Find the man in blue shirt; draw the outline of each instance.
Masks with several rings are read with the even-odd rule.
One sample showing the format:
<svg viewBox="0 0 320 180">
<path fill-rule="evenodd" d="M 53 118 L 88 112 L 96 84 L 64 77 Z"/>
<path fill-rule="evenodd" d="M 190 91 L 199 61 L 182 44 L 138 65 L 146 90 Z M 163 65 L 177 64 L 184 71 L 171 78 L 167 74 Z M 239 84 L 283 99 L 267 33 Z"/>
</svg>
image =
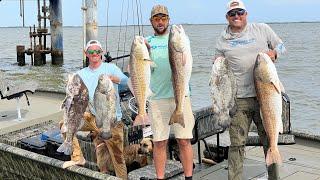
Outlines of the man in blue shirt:
<svg viewBox="0 0 320 180">
<path fill-rule="evenodd" d="M 116 100 L 116 114 L 118 122 L 115 126 L 111 128 L 112 138 L 107 140 L 102 138 L 99 134 L 94 136 L 94 143 L 96 147 L 97 164 L 101 172 L 108 172 L 110 168 L 110 161 L 109 163 L 110 157 L 109 153 L 119 157 L 113 158 L 116 162 L 112 161 L 114 168 L 117 177 L 124 178 L 126 179 L 127 175 L 126 167 L 124 162 L 123 151 L 123 123 L 121 123 L 122 114 L 120 104 L 120 100 L 118 91 L 119 85 L 126 85 L 128 80 L 127 76 L 123 74 L 119 67 L 114 64 L 102 62 L 102 56 L 103 52 L 102 47 L 100 42 L 96 40 L 92 40 L 87 43 L 85 49 L 85 53 L 89 60 L 89 67 L 84 68 L 77 72 L 80 76 L 88 89 L 89 93 L 89 106 L 90 112 L 86 112 L 84 115 L 84 119 L 88 122 L 96 126 L 95 121 L 95 114 L 93 106 L 93 101 L 95 90 L 98 84 L 98 79 L 101 74 L 105 74 L 109 76 L 114 85 L 115 90 L 117 99 Z M 65 163 L 63 167 L 68 167 L 74 165 L 83 165 L 85 162 L 80 146 L 76 137 L 74 137 L 73 142 L 73 153 L 71 157 L 71 161 Z M 93 129 L 85 125 L 81 130 L 86 131 L 93 131 Z M 118 153 L 113 153 L 109 151 L 117 152 Z"/>
</svg>

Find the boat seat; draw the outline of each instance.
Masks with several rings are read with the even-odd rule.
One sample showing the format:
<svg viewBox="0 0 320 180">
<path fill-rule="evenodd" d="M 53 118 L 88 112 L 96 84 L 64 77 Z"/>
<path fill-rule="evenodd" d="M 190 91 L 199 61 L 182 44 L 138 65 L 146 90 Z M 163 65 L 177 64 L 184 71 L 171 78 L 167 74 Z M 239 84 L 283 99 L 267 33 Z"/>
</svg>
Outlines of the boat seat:
<svg viewBox="0 0 320 180">
<path fill-rule="evenodd" d="M 290 109 L 290 100 L 287 94 L 286 93 L 282 93 L 282 115 L 283 129 L 283 133 L 281 134 L 279 134 L 278 143 L 280 145 L 286 145 L 295 144 L 295 137 L 291 132 L 291 128 Z M 254 123 L 252 123 L 250 128 L 250 132 L 255 132 L 253 133 L 249 133 L 249 135 L 246 142 L 246 146 L 262 146 L 260 139 L 257 133 L 257 128 Z"/>
<path fill-rule="evenodd" d="M 7 79 L 4 74 L 5 73 L 0 72 L 0 95 L 1 99 L 5 99 L 9 100 L 16 99 L 17 101 L 17 106 L 16 104 L 17 109 L 18 119 L 21 119 L 20 100 L 20 98 L 24 95 L 25 95 L 27 102 L 28 106 L 30 106 L 30 103 L 28 98 L 27 93 L 34 93 L 38 86 L 38 84 L 37 83 L 32 81 L 28 82 L 20 83 L 15 83 L 7 81 Z"/>
</svg>

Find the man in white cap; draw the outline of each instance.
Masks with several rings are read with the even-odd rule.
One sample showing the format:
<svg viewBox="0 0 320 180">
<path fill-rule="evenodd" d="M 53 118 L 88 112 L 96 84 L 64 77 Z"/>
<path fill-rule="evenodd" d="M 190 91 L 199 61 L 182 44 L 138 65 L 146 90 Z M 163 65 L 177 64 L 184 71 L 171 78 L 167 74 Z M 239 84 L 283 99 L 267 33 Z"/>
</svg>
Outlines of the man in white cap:
<svg viewBox="0 0 320 180">
<path fill-rule="evenodd" d="M 102 58 L 103 50 L 100 42 L 96 40 L 90 40 L 87 44 L 85 48 L 85 53 L 89 60 L 89 66 L 84 68 L 77 72 L 80 76 L 84 83 L 88 89 L 89 93 L 89 107 L 92 107 L 95 90 L 98 84 L 98 79 L 101 74 L 105 74 L 109 76 L 114 85 L 115 90 L 117 99 L 116 100 L 116 115 L 118 121 L 115 126 L 111 128 L 112 138 L 103 136 L 108 133 L 97 134 L 93 133 L 93 141 L 96 147 L 97 164 L 101 172 L 107 173 L 110 169 L 110 159 L 107 153 L 113 151 L 114 156 L 118 156 L 114 158 L 116 162 L 112 162 L 116 175 L 121 178 L 126 179 L 127 177 L 127 171 L 124 160 L 123 153 L 123 125 L 121 121 L 122 115 L 120 104 L 120 100 L 118 90 L 118 86 L 122 85 L 126 86 L 128 78 L 115 64 L 109 63 L 103 63 Z M 64 168 L 74 165 L 84 165 L 85 161 L 78 141 L 75 136 L 72 143 L 73 145 L 73 152 L 71 156 L 71 160 L 64 163 Z M 94 115 L 95 113 L 93 108 L 89 108 L 91 112 L 84 112 L 84 118 L 87 122 L 92 123 L 96 125 L 95 119 Z M 90 129 L 90 127 L 85 125 L 81 130 L 84 131 L 94 131 L 94 129 Z"/>
<path fill-rule="evenodd" d="M 243 179 L 243 171 L 244 149 L 250 125 L 252 121 L 255 123 L 258 129 L 258 133 L 264 149 L 264 153 L 266 154 L 268 147 L 268 141 L 262 122 L 260 115 L 260 108 L 257 100 L 256 95 L 253 77 L 253 70 L 256 58 L 259 52 L 266 52 L 274 62 L 279 56 L 285 52 L 285 48 L 282 41 L 268 25 L 263 23 L 247 23 L 247 10 L 244 4 L 241 0 L 231 0 L 227 5 L 226 18 L 229 24 L 216 41 L 215 58 L 223 57 L 229 61 L 229 64 L 236 77 L 238 89 L 236 102 L 238 107 L 236 114 L 231 122 L 229 130 L 231 144 L 229 148 L 228 163 L 228 180 L 238 180 Z M 272 164 L 268 169 L 268 175 L 269 179 L 279 179 L 278 168 L 278 164 Z"/>
<path fill-rule="evenodd" d="M 185 128 L 178 124 L 168 125 L 175 106 L 175 102 L 171 77 L 171 71 L 169 62 L 168 47 L 169 34 L 168 30 L 169 24 L 169 13 L 167 7 L 162 5 L 155 5 L 151 11 L 150 21 L 154 30 L 154 35 L 148 36 L 147 39 L 147 44 L 150 48 L 151 58 L 154 62 L 156 66 L 152 69 L 150 85 L 151 89 L 154 94 L 152 98 L 150 115 L 151 119 L 151 125 L 153 133 L 153 140 L 154 144 L 153 153 L 154 163 L 156 171 L 157 179 L 164 179 L 166 161 L 167 157 L 166 152 L 170 129 L 174 134 L 174 135 L 177 140 L 179 147 L 180 156 L 184 171 L 185 179 L 189 180 L 192 179 L 193 167 L 193 153 L 190 141 L 193 138 L 192 131 L 194 124 L 194 118 L 191 107 L 190 96 L 186 97 L 184 106 Z"/>
</svg>

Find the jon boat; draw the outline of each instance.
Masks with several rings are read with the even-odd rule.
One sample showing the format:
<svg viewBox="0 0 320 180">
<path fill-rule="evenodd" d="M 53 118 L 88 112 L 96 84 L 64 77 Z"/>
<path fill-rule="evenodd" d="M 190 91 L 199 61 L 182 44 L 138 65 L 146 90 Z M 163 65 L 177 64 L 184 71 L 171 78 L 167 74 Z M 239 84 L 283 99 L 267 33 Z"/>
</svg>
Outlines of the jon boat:
<svg viewBox="0 0 320 180">
<path fill-rule="evenodd" d="M 3 98 L 0 102 L 0 179 L 118 179 L 117 177 L 107 174 L 103 174 L 97 171 L 97 167 L 94 162 L 94 150 L 91 142 L 87 139 L 85 135 L 78 134 L 85 157 L 88 162 L 84 167 L 76 166 L 70 167 L 66 169 L 62 168 L 63 161 L 56 158 L 29 151 L 21 148 L 21 139 L 40 134 L 56 126 L 62 117 L 62 112 L 60 108 L 61 103 L 65 96 L 64 92 L 51 92 L 42 90 L 29 95 L 30 106 L 28 106 L 22 96 L 20 101 L 21 119 L 17 119 L 17 103 L 14 99 L 10 100 Z M 194 179 L 227 179 L 227 157 L 228 133 L 215 125 L 215 120 L 210 107 L 203 107 L 205 108 L 195 110 L 194 113 L 196 120 L 192 142 L 194 149 L 194 160 L 195 164 L 194 175 Z M 281 179 L 320 179 L 320 137 L 301 133 L 292 132 L 291 128 L 290 115 L 290 102 L 288 97 L 284 94 L 283 99 L 283 106 L 284 108 L 283 119 L 285 130 L 284 134 L 279 136 L 280 151 L 283 158 L 283 163 L 280 169 L 280 175 Z M 246 155 L 243 179 L 266 179 L 266 171 L 263 151 L 253 127 L 247 142 Z M 154 166 L 151 165 L 132 171 L 128 175 L 129 179 L 150 179 L 155 178 Z M 183 172 L 180 163 L 174 160 L 169 160 L 166 170 L 166 177 L 169 179 L 183 179 Z M 128 100 L 125 94 L 122 100 L 122 107 L 125 115 L 129 112 L 127 104 Z M 172 140 L 169 150 L 170 158 L 174 159 L 175 155 Z M 127 138 L 134 132 L 129 127 Z M 130 141 L 138 141 L 138 139 L 132 140 L 132 136 Z M 210 164 L 202 162 L 209 162 Z"/>
</svg>

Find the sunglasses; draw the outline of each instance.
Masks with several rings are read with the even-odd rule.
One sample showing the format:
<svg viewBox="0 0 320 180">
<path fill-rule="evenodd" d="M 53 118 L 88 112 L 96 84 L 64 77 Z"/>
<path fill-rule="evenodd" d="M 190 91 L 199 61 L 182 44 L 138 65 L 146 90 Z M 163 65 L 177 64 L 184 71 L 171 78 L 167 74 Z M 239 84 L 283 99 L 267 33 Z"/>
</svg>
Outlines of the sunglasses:
<svg viewBox="0 0 320 180">
<path fill-rule="evenodd" d="M 239 16 L 241 16 L 245 14 L 246 10 L 242 9 L 235 9 L 230 11 L 226 14 L 230 17 L 232 17 L 236 16 L 236 14 Z"/>
<path fill-rule="evenodd" d="M 155 16 L 151 19 L 156 22 L 160 22 L 160 20 L 164 21 L 168 21 L 169 17 L 167 16 Z"/>
<path fill-rule="evenodd" d="M 93 55 L 91 54 L 97 53 L 95 54 L 99 54 L 103 51 L 99 50 L 87 50 L 88 54 Z"/>
</svg>

